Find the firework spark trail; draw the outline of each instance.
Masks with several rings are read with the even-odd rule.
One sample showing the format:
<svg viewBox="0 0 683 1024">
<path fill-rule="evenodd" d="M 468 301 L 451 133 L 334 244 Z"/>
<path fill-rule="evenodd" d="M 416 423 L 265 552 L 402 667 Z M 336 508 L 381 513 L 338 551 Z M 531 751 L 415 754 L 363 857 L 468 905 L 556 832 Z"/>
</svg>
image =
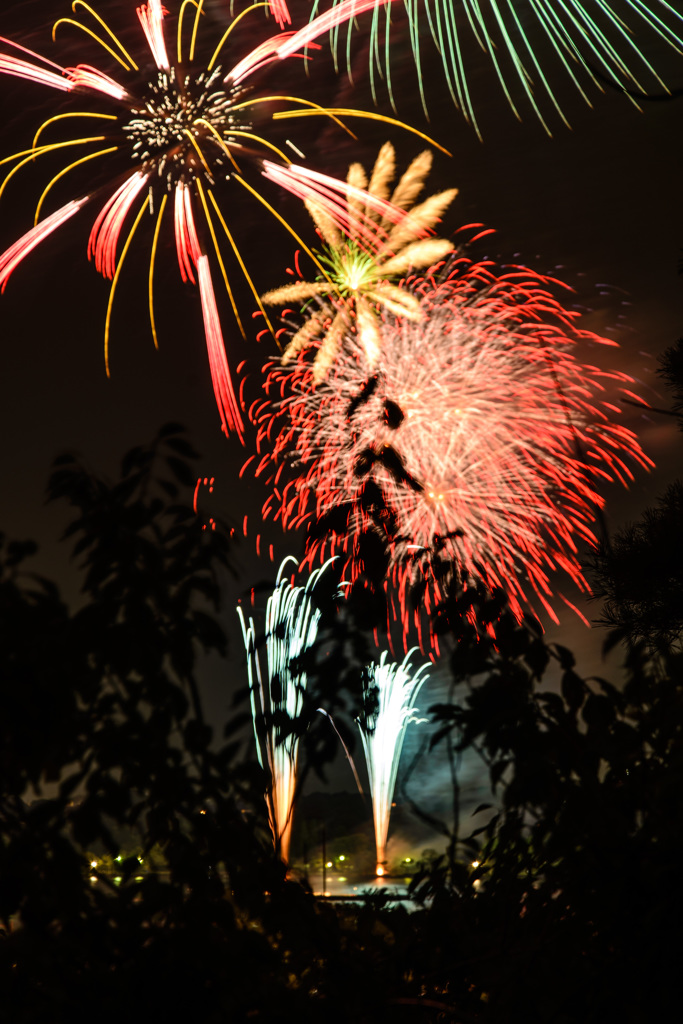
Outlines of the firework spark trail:
<svg viewBox="0 0 683 1024">
<path fill-rule="evenodd" d="M 284 28 L 285 24 L 291 24 L 291 16 L 289 12 L 286 0 L 269 0 L 270 9 L 280 28 Z"/>
<path fill-rule="evenodd" d="M 284 861 L 288 860 L 296 786 L 299 738 L 295 726 L 302 712 L 308 677 L 300 666 L 300 659 L 313 646 L 317 635 L 321 614 L 314 602 L 314 587 L 333 559 L 311 574 L 305 586 L 294 586 L 283 574 L 288 562 L 298 563 L 290 555 L 280 566 L 275 589 L 267 603 L 265 634 L 267 670 L 264 678 L 258 655 L 255 626 L 251 618 L 247 626 L 241 607 L 237 609 L 241 624 L 247 656 L 251 705 L 259 764 L 270 773 L 270 784 L 267 795 L 269 817 L 276 849 Z"/>
<path fill-rule="evenodd" d="M 427 109 L 422 73 L 425 62 L 425 39 L 429 31 L 441 59 L 450 97 L 469 122 L 479 131 L 468 76 L 469 49 L 486 53 L 513 113 L 520 120 L 521 100 L 529 106 L 550 135 L 545 105 L 567 125 L 567 119 L 553 84 L 556 79 L 576 90 L 586 103 L 592 105 L 587 89 L 595 87 L 604 92 L 604 81 L 625 92 L 637 107 L 637 93 L 647 94 L 647 84 L 669 91 L 646 55 L 652 41 L 683 53 L 682 15 L 664 0 L 616 0 L 532 0 L 525 4 L 488 0 L 408 0 L 404 3 L 405 33 L 397 29 L 397 11 L 378 5 L 372 14 L 369 45 L 369 67 L 374 93 L 377 75 L 385 80 L 393 103 L 391 50 L 395 40 L 410 37 L 423 106 Z M 347 64 L 351 72 L 351 37 L 356 24 L 348 23 L 346 45 Z M 341 49 L 338 26 L 331 37 L 336 52 Z M 316 1 L 311 11 L 314 17 L 320 4 Z M 428 62 L 434 61 L 430 50 Z"/>
<path fill-rule="evenodd" d="M 382 653 L 379 664 L 374 663 L 366 669 L 364 676 L 364 700 L 375 705 L 373 711 L 357 720 L 366 760 L 372 802 L 376 844 L 376 875 L 385 875 L 387 856 L 386 850 L 391 809 L 404 737 L 408 724 L 416 721 L 414 702 L 421 687 L 428 677 L 428 665 L 422 665 L 414 672 L 410 661 L 416 649 L 411 649 L 401 663 L 387 662 L 387 652 Z"/>
<path fill-rule="evenodd" d="M 294 165 L 285 168 L 264 159 L 264 176 L 305 200 L 312 200 L 330 216 L 336 225 L 348 234 L 355 233 L 360 246 L 372 250 L 377 244 L 377 228 L 370 218 L 355 217 L 350 213 L 347 197 L 351 194 L 367 203 L 369 211 L 375 212 L 395 224 L 405 219 L 405 212 L 361 189 L 353 189 L 347 182 Z"/>
<path fill-rule="evenodd" d="M 8 280 L 14 270 L 23 259 L 42 241 L 79 211 L 84 204 L 85 200 L 72 201 L 42 221 L 0 256 L 0 289 L 4 292 Z"/>
<path fill-rule="evenodd" d="M 298 31 L 279 32 L 255 47 L 227 71 L 217 63 L 224 44 L 241 19 L 261 5 L 252 6 L 233 19 L 208 62 L 195 60 L 195 43 L 204 0 L 198 0 L 183 27 L 184 2 L 177 20 L 175 51 L 167 43 L 168 10 L 157 0 L 136 8 L 145 43 L 157 69 L 148 80 L 116 34 L 87 3 L 75 3 L 95 20 L 107 39 L 73 18 L 62 18 L 54 25 L 53 36 L 61 26 L 80 29 L 133 77 L 125 86 L 91 64 L 64 67 L 2 36 L 0 46 L 19 53 L 0 53 L 0 72 L 63 92 L 97 97 L 112 105 L 112 113 L 83 109 L 57 113 L 40 125 L 32 147 L 2 160 L 2 164 L 16 161 L 0 188 L 0 195 L 17 171 L 47 154 L 65 155 L 71 148 L 107 144 L 65 164 L 49 181 L 38 202 L 34 226 L 0 257 L 0 278 L 2 287 L 24 257 L 78 210 L 105 190 L 99 188 L 76 198 L 40 221 L 40 211 L 49 192 L 63 177 L 91 160 L 118 160 L 113 177 L 113 191 L 95 218 L 87 250 L 98 270 L 112 282 L 105 324 L 105 366 L 109 374 L 109 335 L 113 299 L 125 256 L 145 212 L 156 218 L 149 261 L 149 304 L 152 333 L 157 345 L 153 298 L 155 257 L 169 197 L 181 278 L 199 288 L 214 393 L 225 432 L 234 431 L 242 438 L 243 424 L 227 361 L 214 288 L 211 260 L 218 264 L 238 327 L 244 333 L 225 265 L 224 248 L 241 270 L 264 316 L 263 306 L 213 191 L 217 182 L 230 181 L 238 193 L 244 189 L 287 229 L 304 251 L 315 257 L 293 229 L 244 177 L 243 165 L 255 165 L 261 175 L 300 198 L 319 202 L 335 222 L 345 213 L 339 197 L 346 195 L 346 183 L 293 164 L 277 146 L 254 131 L 250 118 L 261 104 L 285 103 L 298 109 L 277 111 L 271 116 L 281 118 L 304 112 L 328 116 L 340 124 L 338 114 L 298 97 L 253 93 L 254 74 L 289 58 L 305 56 L 301 49 L 316 46 L 314 39 L 345 19 L 372 8 L 380 0 L 347 0 Z M 66 126 L 68 118 L 92 118 L 103 126 L 102 133 L 38 145 L 38 139 L 52 125 Z M 405 215 L 385 203 L 380 210 L 374 198 L 363 195 L 374 211 L 393 221 Z M 280 25 L 290 20 L 284 0 L 273 0 L 271 7 Z M 119 254 L 119 244 L 124 227 L 135 217 Z M 357 111 L 344 111 L 351 116 L 363 116 Z"/>
<path fill-rule="evenodd" d="M 337 516 L 336 532 L 322 539 L 314 531 L 306 543 L 310 561 L 325 551 L 345 556 L 347 577 L 354 581 L 362 572 L 357 541 L 364 529 L 379 532 L 390 551 L 389 595 L 396 594 L 405 637 L 412 624 L 422 630 L 421 612 L 411 610 L 409 587 L 418 578 L 426 584 L 425 609 L 429 614 L 443 594 L 438 568 L 451 564 L 461 582 L 480 581 L 490 592 L 503 587 L 515 616 L 521 620 L 524 603 L 539 602 L 554 621 L 551 580 L 557 572 L 567 574 L 580 590 L 589 591 L 582 572 L 578 543 L 596 544 L 592 527 L 603 504 L 599 486 L 615 479 L 628 486 L 632 465 L 652 466 L 633 432 L 614 420 L 620 414 L 611 392 L 633 382 L 629 376 L 580 363 L 572 350 L 580 340 L 615 345 L 576 326 L 577 313 L 565 310 L 552 291 L 558 283 L 524 268 L 497 275 L 490 262 L 474 263 L 462 258 L 442 281 L 427 278 L 411 282 L 426 311 L 423 322 L 384 317 L 380 366 L 371 366 L 357 336 L 350 332 L 327 380 L 314 385 L 312 366 L 302 355 L 294 366 L 270 365 L 266 385 L 269 398 L 252 406 L 261 458 L 253 468 L 270 486 L 262 517 L 279 519 L 286 530 L 312 526 L 323 516 Z M 367 506 L 368 485 L 380 490 L 383 500 Z M 340 510 L 346 514 L 343 532 L 338 524 Z"/>
</svg>

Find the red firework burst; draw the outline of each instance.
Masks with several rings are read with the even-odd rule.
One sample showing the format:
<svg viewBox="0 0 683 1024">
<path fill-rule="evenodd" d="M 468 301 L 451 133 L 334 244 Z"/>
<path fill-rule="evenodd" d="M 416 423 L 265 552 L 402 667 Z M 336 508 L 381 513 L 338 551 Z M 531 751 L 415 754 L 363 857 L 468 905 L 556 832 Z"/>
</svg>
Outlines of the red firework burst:
<svg viewBox="0 0 683 1024">
<path fill-rule="evenodd" d="M 255 468 L 271 489 L 262 514 L 281 520 L 284 529 L 309 528 L 326 515 L 336 523 L 331 536 L 309 533 L 308 557 L 343 554 L 352 580 L 362 571 L 358 540 L 367 528 L 381 532 L 389 550 L 391 592 L 397 593 L 405 632 L 413 614 L 420 630 L 420 614 L 409 612 L 408 587 L 418 576 L 426 580 L 425 605 L 428 612 L 442 595 L 440 567 L 446 558 L 463 584 L 476 580 L 490 591 L 502 588 L 517 619 L 537 599 L 554 621 L 552 577 L 564 572 L 583 592 L 588 590 L 579 559 L 578 543 L 596 544 L 593 526 L 603 502 L 598 487 L 608 481 L 633 479 L 630 465 L 651 466 L 634 433 L 618 421 L 620 410 L 609 394 L 633 382 L 629 376 L 580 362 L 574 351 L 579 340 L 616 344 L 577 327 L 577 312 L 566 310 L 555 295 L 558 283 L 522 267 L 499 274 L 490 262 L 473 263 L 463 257 L 439 280 L 429 277 L 411 282 L 426 314 L 421 322 L 384 318 L 380 366 L 371 367 L 355 333 L 351 332 L 328 380 L 313 384 L 311 364 L 302 356 L 293 368 L 269 365 L 266 388 L 270 399 L 252 408 L 260 446 Z"/>
</svg>

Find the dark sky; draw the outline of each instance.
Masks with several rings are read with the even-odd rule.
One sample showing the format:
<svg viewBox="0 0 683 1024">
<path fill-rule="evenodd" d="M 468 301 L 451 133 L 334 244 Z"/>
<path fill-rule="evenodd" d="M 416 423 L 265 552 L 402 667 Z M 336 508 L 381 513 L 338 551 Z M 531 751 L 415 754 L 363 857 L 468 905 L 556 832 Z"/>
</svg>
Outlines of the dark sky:
<svg viewBox="0 0 683 1024">
<path fill-rule="evenodd" d="M 455 185 L 461 190 L 443 225 L 442 234 L 475 220 L 497 231 L 477 252 L 556 274 L 577 290 L 573 301 L 589 310 L 583 326 L 618 339 L 622 349 L 609 357 L 638 380 L 637 390 L 654 405 L 668 402 L 654 375 L 658 355 L 681 334 L 681 282 L 677 270 L 683 238 L 683 204 L 680 185 L 680 100 L 644 103 L 642 113 L 615 90 L 592 90 L 593 110 L 557 75 L 556 86 L 573 129 L 553 118 L 551 138 L 527 110 L 521 125 L 510 112 L 485 55 L 468 47 L 474 98 L 484 136 L 481 142 L 450 101 L 428 39 L 430 124 L 420 109 L 413 66 L 398 46 L 393 80 L 399 117 L 430 134 L 454 154 L 436 156 L 430 191 Z M 184 423 L 203 456 L 200 471 L 217 477 L 210 508 L 237 523 L 257 511 L 262 497 L 255 483 L 235 479 L 246 452 L 235 439 L 224 439 L 212 396 L 197 292 L 181 285 L 172 251 L 162 254 L 159 287 L 160 352 L 154 351 L 146 311 L 147 256 L 133 250 L 121 279 L 112 328 L 110 380 L 104 374 L 102 339 L 108 289 L 84 255 L 92 214 L 86 212 L 32 255 L 15 273 L 0 303 L 0 369 L 3 399 L 0 408 L 2 507 L 1 529 L 12 537 L 36 537 L 43 551 L 35 567 L 60 579 L 68 595 L 75 596 L 66 550 L 55 543 L 65 522 L 63 510 L 42 504 L 51 460 L 66 449 L 79 451 L 94 467 L 108 472 L 126 448 L 150 438 L 170 418 Z M 356 120 L 357 144 L 316 123 L 290 129 L 314 168 L 344 177 L 350 159 L 370 165 L 382 141 L 393 139 L 403 165 L 424 147 L 420 140 L 394 129 Z M 659 468 L 651 475 L 639 471 L 629 495 L 610 490 L 607 515 L 611 529 L 639 512 L 677 471 L 678 446 L 670 421 L 629 411 L 628 416 Z M 262 291 L 282 283 L 294 252 L 286 235 L 226 189 L 224 209 Z M 298 66 L 262 77 L 265 90 L 294 92 L 321 102 L 370 108 L 361 34 L 356 37 L 355 87 L 336 77 L 328 53 L 320 52 L 308 81 Z M 100 63 L 98 50 L 76 34 L 64 33 L 68 59 L 50 41 L 50 16 L 70 16 L 70 5 L 60 0 L 25 2 L 2 9 L 0 31 L 59 60 Z M 62 97 L 28 83 L 3 78 L 0 96 L 0 157 L 29 145 L 34 129 Z M 0 203 L 0 243 L 4 249 L 29 227 L 44 178 L 29 173 L 8 188 Z M 565 613 L 562 627 L 549 635 L 583 651 L 585 672 L 598 670 L 600 640 Z M 268 343 L 243 345 L 226 317 L 223 330 L 232 361 L 248 358 L 251 395 L 258 394 L 259 367 L 273 349 Z M 646 40 L 672 87 L 683 87 L 683 59 Z M 239 588 L 275 573 L 244 545 Z M 119 27 L 128 21 L 136 38 L 134 0 L 96 5 Z M 213 674 L 210 703 L 217 714 L 228 702 L 220 671 Z M 288 198 L 281 208 L 313 239 L 305 217 Z M 296 540 L 283 538 L 278 556 L 297 552 Z M 231 672 L 242 673 L 242 653 L 235 642 Z M 209 14 L 219 23 L 221 5 L 214 1 Z M 379 110 L 392 116 L 391 106 L 380 96 Z M 232 596 L 225 614 L 232 628 Z M 246 298 L 247 323 L 253 305 Z"/>
</svg>

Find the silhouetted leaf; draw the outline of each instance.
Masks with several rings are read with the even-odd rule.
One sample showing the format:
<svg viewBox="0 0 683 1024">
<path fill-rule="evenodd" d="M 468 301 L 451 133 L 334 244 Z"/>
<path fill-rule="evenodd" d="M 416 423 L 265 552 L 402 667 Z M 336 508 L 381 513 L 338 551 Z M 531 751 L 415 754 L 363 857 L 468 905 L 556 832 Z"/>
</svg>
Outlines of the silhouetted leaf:
<svg viewBox="0 0 683 1024">
<path fill-rule="evenodd" d="M 182 484 L 188 487 L 192 487 L 195 482 L 195 478 L 187 463 L 181 459 L 171 456 L 167 456 L 164 460 L 176 479 Z"/>
<path fill-rule="evenodd" d="M 583 680 L 575 672 L 568 670 L 563 673 L 561 683 L 562 695 L 571 710 L 575 711 L 582 705 L 586 691 L 586 686 Z"/>
</svg>

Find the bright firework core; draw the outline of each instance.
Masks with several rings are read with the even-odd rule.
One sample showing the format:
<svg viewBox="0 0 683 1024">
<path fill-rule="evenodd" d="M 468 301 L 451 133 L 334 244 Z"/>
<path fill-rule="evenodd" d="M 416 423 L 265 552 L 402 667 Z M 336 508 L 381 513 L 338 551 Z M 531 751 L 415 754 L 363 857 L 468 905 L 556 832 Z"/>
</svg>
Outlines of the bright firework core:
<svg viewBox="0 0 683 1024">
<path fill-rule="evenodd" d="M 323 257 L 324 262 L 330 267 L 334 279 L 338 286 L 340 295 L 345 297 L 360 289 L 363 285 L 374 280 L 377 275 L 376 261 L 366 252 L 349 240 L 342 252 L 331 257 Z"/>
<path fill-rule="evenodd" d="M 219 153 L 211 157 L 211 168 L 225 164 L 224 157 L 231 127 L 240 127 L 243 131 L 247 126 L 237 119 L 231 108 L 236 96 L 244 90 L 237 89 L 226 92 L 223 88 L 213 89 L 223 76 L 222 68 L 217 67 L 209 74 L 203 73 L 195 78 L 189 75 L 179 76 L 175 68 L 158 73 L 156 82 L 149 82 L 150 92 L 140 108 L 131 107 L 132 119 L 122 128 L 126 137 L 132 144 L 132 157 L 137 162 L 142 162 L 145 170 L 149 169 L 148 164 L 153 165 L 159 177 L 166 179 L 168 190 L 177 182 L 191 180 L 202 173 L 211 185 L 214 181 L 209 166 L 200 156 L 193 139 L 211 141 Z"/>
</svg>

